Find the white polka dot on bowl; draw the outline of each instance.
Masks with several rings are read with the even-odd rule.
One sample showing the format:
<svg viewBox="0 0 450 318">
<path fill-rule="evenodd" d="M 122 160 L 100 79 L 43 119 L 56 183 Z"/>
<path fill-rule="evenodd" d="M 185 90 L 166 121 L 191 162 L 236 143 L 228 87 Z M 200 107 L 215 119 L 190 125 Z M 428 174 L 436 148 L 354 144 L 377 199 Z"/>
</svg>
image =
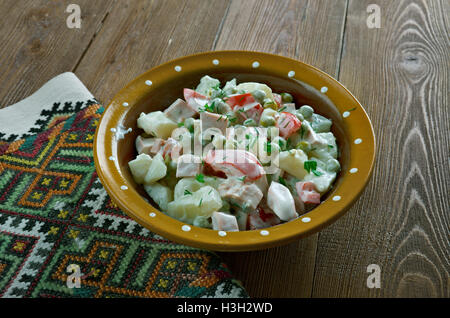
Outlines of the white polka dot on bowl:
<svg viewBox="0 0 450 318">
<path fill-rule="evenodd" d="M 130 105 L 126 102 L 125 101 L 122 105 L 125 107 L 128 107 Z"/>
<path fill-rule="evenodd" d="M 358 170 L 357 168 L 352 168 L 352 170 L 351 168 L 349 172 L 353 174 L 359 171 Z"/>
<path fill-rule="evenodd" d="M 191 228 L 189 225 L 183 225 L 181 228 L 183 231 L 188 232 L 192 229 Z"/>
<path fill-rule="evenodd" d="M 302 222 L 307 223 L 311 221 L 311 218 L 309 217 L 304 217 L 300 220 L 302 220 Z"/>
<path fill-rule="evenodd" d="M 362 143 L 362 139 L 360 138 L 358 138 L 354 140 L 354 143 L 357 144 L 361 144 Z"/>
<path fill-rule="evenodd" d="M 269 235 L 269 231 L 265 230 L 261 230 L 260 233 L 262 236 L 268 236 Z"/>
<path fill-rule="evenodd" d="M 121 187 L 122 190 L 126 190 L 129 188 L 127 186 L 123 185 Z"/>
<path fill-rule="evenodd" d="M 326 93 L 328 91 L 328 87 L 324 86 L 325 87 L 322 87 L 320 91 L 323 93 Z"/>
<path fill-rule="evenodd" d="M 109 158 L 110 161 L 114 161 L 115 159 L 115 157 L 111 156 Z"/>
<path fill-rule="evenodd" d="M 257 61 L 255 61 L 252 63 L 252 67 L 254 68 L 258 68 L 260 65 L 261 64 Z"/>
<path fill-rule="evenodd" d="M 113 127 L 113 128 L 110 129 L 111 132 L 116 132 L 117 130 L 117 129 Z"/>
<path fill-rule="evenodd" d="M 218 235 L 222 237 L 224 237 L 228 234 L 224 231 L 218 231 Z"/>
<path fill-rule="evenodd" d="M 288 72 L 288 77 L 290 77 L 291 78 L 295 76 L 295 71 L 292 70 Z"/>
<path fill-rule="evenodd" d="M 148 214 L 150 215 L 148 216 L 152 217 L 156 217 L 156 214 L 152 212 Z"/>
<path fill-rule="evenodd" d="M 211 62 L 215 65 L 219 65 L 219 63 L 220 63 L 218 59 L 215 59 Z"/>
<path fill-rule="evenodd" d="M 343 118 L 346 118 L 350 116 L 350 112 L 346 111 L 342 114 Z"/>
<path fill-rule="evenodd" d="M 341 196 L 337 195 L 338 196 L 335 196 L 331 199 L 334 201 L 340 201 L 341 200 Z"/>
<path fill-rule="evenodd" d="M 153 84 L 151 80 L 146 80 L 145 83 L 147 86 L 151 86 Z"/>
<path fill-rule="evenodd" d="M 182 69 L 182 67 L 178 65 L 174 67 L 174 68 L 176 72 L 180 72 Z"/>
</svg>

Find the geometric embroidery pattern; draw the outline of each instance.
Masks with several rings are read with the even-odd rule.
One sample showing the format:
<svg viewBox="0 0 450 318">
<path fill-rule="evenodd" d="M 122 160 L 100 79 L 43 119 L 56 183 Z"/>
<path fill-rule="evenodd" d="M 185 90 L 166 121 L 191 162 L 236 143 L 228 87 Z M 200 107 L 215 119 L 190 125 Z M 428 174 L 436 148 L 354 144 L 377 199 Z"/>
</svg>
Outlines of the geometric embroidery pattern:
<svg viewBox="0 0 450 318">
<path fill-rule="evenodd" d="M 75 103 L 76 107 L 55 105 L 37 125 L 46 129 L 37 129 L 35 134 L 12 142 L 0 141 L 0 297 L 249 297 L 239 282 L 233 278 L 229 270 L 215 253 L 174 243 L 142 227 L 122 212 L 109 197 L 98 179 L 93 162 L 92 146 L 95 130 L 103 111 L 100 105 L 91 102 L 84 109 L 81 103 Z M 68 269 L 74 265 L 78 266 L 81 278 L 79 288 L 69 288 L 67 282 L 72 272 Z"/>
</svg>

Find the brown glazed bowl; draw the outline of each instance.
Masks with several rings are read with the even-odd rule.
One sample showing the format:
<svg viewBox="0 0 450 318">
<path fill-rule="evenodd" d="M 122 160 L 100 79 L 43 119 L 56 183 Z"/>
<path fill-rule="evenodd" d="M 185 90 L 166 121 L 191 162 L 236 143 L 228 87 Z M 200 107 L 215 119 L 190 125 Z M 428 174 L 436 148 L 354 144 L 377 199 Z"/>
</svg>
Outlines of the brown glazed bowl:
<svg viewBox="0 0 450 318">
<path fill-rule="evenodd" d="M 357 100 L 344 86 L 327 74 L 307 64 L 284 57 L 265 53 L 244 51 L 215 51 L 184 57 L 165 63 L 146 72 L 132 81 L 115 96 L 104 112 L 95 134 L 94 153 L 95 164 L 100 179 L 107 192 L 122 210 L 144 227 L 168 239 L 187 245 L 217 251 L 243 251 L 263 249 L 280 245 L 305 237 L 322 229 L 344 214 L 360 196 L 370 177 L 375 159 L 375 139 L 371 122 L 363 108 Z M 137 119 L 140 113 L 166 109 L 175 99 L 183 97 L 183 87 L 191 88 L 196 86 L 203 75 L 210 75 L 224 82 L 233 78 L 240 82 L 262 82 L 270 86 L 274 92 L 288 92 L 293 95 L 297 106 L 305 104 L 312 105 L 316 112 L 333 120 L 332 131 L 336 137 L 340 152 L 339 160 L 342 168 L 333 187 L 319 206 L 295 220 L 262 230 L 256 230 L 236 232 L 221 232 L 185 224 L 161 212 L 145 193 L 142 186 L 138 186 L 133 180 L 127 163 L 136 157 L 135 138 L 142 132 L 137 126 Z M 122 131 L 126 133 L 120 137 Z"/>
</svg>

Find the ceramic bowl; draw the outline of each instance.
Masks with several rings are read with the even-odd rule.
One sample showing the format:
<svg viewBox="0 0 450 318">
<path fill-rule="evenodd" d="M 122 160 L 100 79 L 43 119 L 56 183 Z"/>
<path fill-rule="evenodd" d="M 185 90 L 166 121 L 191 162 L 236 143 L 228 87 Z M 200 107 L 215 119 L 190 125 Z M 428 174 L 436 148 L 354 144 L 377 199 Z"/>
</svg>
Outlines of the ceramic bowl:
<svg viewBox="0 0 450 318">
<path fill-rule="evenodd" d="M 94 152 L 95 165 L 101 182 L 111 197 L 122 210 L 144 227 L 164 237 L 179 243 L 196 247 L 219 251 L 241 251 L 263 249 L 284 244 L 305 237 L 322 229 L 343 215 L 359 197 L 371 175 L 375 154 L 375 138 L 370 120 L 360 103 L 344 86 L 327 74 L 307 64 L 284 57 L 265 53 L 244 51 L 215 51 L 180 58 L 155 67 L 135 79 L 119 92 L 104 111 L 95 135 Z M 233 78 L 237 79 L 238 83 L 249 81 L 266 83 L 276 92 L 288 92 L 293 95 L 298 106 L 306 104 L 313 106 L 316 112 L 333 120 L 332 131 L 336 137 L 340 152 L 339 160 L 342 168 L 333 187 L 319 206 L 295 220 L 265 229 L 236 232 L 224 232 L 201 228 L 183 223 L 161 212 L 146 194 L 142 187 L 133 182 L 127 163 L 136 157 L 135 138 L 142 132 L 135 124 L 140 113 L 166 109 L 175 99 L 183 96 L 182 89 L 195 87 L 204 74 L 220 79 L 222 83 Z"/>
</svg>

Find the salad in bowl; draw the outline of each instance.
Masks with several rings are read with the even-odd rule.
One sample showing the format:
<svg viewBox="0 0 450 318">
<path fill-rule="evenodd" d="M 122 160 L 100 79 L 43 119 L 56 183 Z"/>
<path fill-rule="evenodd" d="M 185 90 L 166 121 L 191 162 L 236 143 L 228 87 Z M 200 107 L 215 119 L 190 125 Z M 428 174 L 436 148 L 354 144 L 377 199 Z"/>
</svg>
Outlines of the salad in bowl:
<svg viewBox="0 0 450 318">
<path fill-rule="evenodd" d="M 128 165 L 135 182 L 143 187 L 148 195 L 159 207 L 162 212 L 185 223 L 200 227 L 223 231 L 242 231 L 266 228 L 293 220 L 316 207 L 331 188 L 340 170 L 339 151 L 335 136 L 331 131 L 332 121 L 315 112 L 310 105 L 297 105 L 292 95 L 285 92 L 274 92 L 267 84 L 254 82 L 237 83 L 236 78 L 224 83 L 206 74 L 196 88 L 183 88 L 184 99 L 177 99 L 163 111 L 141 113 L 137 120 L 137 125 L 142 131 L 135 141 L 137 155 Z"/>
</svg>

